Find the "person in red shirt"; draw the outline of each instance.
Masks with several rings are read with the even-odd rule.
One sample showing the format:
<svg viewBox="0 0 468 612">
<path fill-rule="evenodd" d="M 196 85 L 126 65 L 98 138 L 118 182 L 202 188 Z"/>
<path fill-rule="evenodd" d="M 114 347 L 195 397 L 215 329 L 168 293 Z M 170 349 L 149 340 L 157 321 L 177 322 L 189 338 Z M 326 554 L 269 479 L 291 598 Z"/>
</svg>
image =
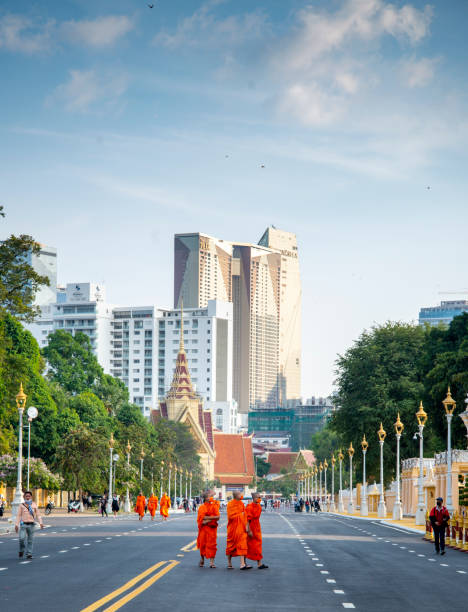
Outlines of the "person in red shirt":
<svg viewBox="0 0 468 612">
<path fill-rule="evenodd" d="M 432 509 L 429 516 L 433 528 L 436 553 L 437 554 L 445 555 L 445 535 L 447 524 L 450 518 L 450 515 L 448 511 L 442 504 L 444 498 L 438 497 L 436 501 L 437 505 Z"/>
</svg>

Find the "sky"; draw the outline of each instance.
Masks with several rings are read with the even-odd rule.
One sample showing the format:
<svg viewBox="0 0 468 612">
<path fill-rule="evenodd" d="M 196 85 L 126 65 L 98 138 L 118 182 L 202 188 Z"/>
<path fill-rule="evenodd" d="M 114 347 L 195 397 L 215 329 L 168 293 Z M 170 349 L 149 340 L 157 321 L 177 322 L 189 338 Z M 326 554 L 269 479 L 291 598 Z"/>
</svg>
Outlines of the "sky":
<svg viewBox="0 0 468 612">
<path fill-rule="evenodd" d="M 173 306 L 173 234 L 199 231 L 228 240 L 257 242 L 268 224 L 297 233 L 303 289 L 303 397 L 332 392 L 336 360 L 366 328 L 389 321 L 417 321 L 419 308 L 466 295 L 443 293 L 467 291 L 467 107 L 468 3 L 464 0 L 426 2 L 370 0 L 206 0 L 154 0 L 154 9 L 137 0 L 82 0 L 42 1 L 3 0 L 0 6 L 0 201 L 8 215 L 0 224 L 0 237 L 24 232 L 58 249 L 59 283 L 95 281 L 106 284 L 108 301 L 115 304 Z"/>
</svg>

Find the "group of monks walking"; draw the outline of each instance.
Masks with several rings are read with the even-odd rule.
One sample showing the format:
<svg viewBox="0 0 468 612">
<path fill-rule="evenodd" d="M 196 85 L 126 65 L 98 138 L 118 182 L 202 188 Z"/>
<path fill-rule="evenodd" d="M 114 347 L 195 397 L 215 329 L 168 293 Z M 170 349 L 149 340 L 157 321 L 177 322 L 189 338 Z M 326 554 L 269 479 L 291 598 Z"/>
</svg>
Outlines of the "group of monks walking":
<svg viewBox="0 0 468 612">
<path fill-rule="evenodd" d="M 262 536 L 260 522 L 260 516 L 262 511 L 260 494 L 252 493 L 252 502 L 245 506 L 242 500 L 244 496 L 238 491 L 234 491 L 232 500 L 227 504 L 227 542 L 226 547 L 227 569 L 233 570 L 232 557 L 240 557 L 240 570 L 248 570 L 253 568 L 247 563 L 247 559 L 257 561 L 257 569 L 268 569 L 268 566 L 263 563 L 262 546 Z M 213 499 L 212 494 L 208 491 L 203 494 L 204 503 L 200 505 L 197 516 L 198 530 L 197 547 L 200 552 L 200 559 L 199 566 L 204 567 L 205 559 L 209 560 L 209 568 L 215 568 L 215 559 L 217 551 L 217 530 L 220 517 L 219 506 L 219 501 Z"/>
<path fill-rule="evenodd" d="M 161 498 L 160 503 L 157 496 L 153 492 L 147 500 L 141 491 L 136 500 L 134 511 L 139 515 L 139 520 L 142 521 L 147 510 L 148 510 L 151 516 L 151 520 L 153 521 L 158 507 L 158 501 L 159 503 L 160 513 L 163 521 L 166 521 L 169 514 L 169 510 L 171 505 L 171 501 L 168 495 L 164 493 Z"/>
</svg>

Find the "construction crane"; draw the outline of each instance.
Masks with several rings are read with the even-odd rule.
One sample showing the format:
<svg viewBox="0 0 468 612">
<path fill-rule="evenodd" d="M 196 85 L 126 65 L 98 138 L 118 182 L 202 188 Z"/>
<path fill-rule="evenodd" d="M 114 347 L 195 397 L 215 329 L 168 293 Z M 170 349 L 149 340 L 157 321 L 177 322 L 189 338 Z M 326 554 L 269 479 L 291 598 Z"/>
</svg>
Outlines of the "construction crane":
<svg viewBox="0 0 468 612">
<path fill-rule="evenodd" d="M 441 291 L 437 293 L 440 295 L 468 295 L 468 289 L 463 289 L 459 291 L 449 290 L 451 291 Z"/>
</svg>

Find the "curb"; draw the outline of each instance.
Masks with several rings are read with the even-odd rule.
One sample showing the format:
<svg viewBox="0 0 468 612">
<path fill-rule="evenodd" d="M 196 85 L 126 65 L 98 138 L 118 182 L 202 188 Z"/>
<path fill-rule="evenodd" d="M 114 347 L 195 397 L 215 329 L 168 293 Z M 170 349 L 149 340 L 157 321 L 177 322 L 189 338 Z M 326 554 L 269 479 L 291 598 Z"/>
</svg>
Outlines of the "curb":
<svg viewBox="0 0 468 612">
<path fill-rule="evenodd" d="M 329 512 L 327 514 L 353 519 L 360 520 L 368 520 L 379 523 L 386 526 L 408 531 L 409 532 L 424 536 L 425 532 L 421 530 L 414 528 L 402 525 L 398 525 L 389 521 L 385 519 L 374 518 L 370 517 L 365 517 L 350 515 L 345 515 L 337 513 Z"/>
</svg>

